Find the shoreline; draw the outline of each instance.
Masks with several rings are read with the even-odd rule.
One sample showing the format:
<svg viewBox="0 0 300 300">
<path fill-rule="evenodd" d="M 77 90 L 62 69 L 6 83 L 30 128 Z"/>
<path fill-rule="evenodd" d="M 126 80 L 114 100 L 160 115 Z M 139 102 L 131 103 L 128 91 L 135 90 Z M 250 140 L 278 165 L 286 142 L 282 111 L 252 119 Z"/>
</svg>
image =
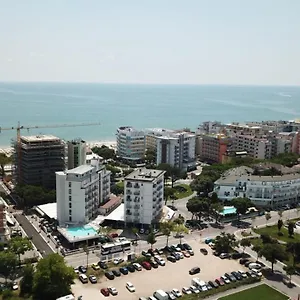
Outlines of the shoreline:
<svg viewBox="0 0 300 300">
<path fill-rule="evenodd" d="M 110 148 L 116 149 L 117 145 L 117 142 L 114 140 L 96 140 L 92 141 L 86 141 L 86 143 L 87 147 L 91 148 L 96 147 L 101 147 L 102 145 L 106 146 Z M 11 155 L 13 150 L 14 149 L 10 146 L 4 146 L 0 145 L 0 153 L 5 153 L 3 154 Z"/>
</svg>

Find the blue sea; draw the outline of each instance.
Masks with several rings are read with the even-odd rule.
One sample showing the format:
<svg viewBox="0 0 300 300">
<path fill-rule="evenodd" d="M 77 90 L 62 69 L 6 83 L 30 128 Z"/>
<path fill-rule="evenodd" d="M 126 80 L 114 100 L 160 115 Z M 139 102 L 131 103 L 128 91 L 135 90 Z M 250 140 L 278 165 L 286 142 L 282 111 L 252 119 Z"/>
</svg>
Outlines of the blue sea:
<svg viewBox="0 0 300 300">
<path fill-rule="evenodd" d="M 23 135 L 40 134 L 52 134 L 65 139 L 70 139 L 80 137 L 86 141 L 115 140 L 115 133 L 118 126 L 131 125 L 140 129 L 152 127 L 164 127 L 176 129 L 188 127 L 194 131 L 201 122 L 209 120 L 216 120 L 228 123 L 235 121 L 288 120 L 300 118 L 300 87 L 265 86 L 177 85 L 150 85 L 116 84 L 78 83 L 0 83 L 0 128 L 17 126 L 18 120 L 22 126 L 37 126 L 99 122 L 100 126 L 41 128 L 21 131 Z M 2 130 L 0 134 L 0 146 L 10 146 L 10 140 L 16 136 L 16 132 L 12 130 L 8 131 Z"/>
</svg>

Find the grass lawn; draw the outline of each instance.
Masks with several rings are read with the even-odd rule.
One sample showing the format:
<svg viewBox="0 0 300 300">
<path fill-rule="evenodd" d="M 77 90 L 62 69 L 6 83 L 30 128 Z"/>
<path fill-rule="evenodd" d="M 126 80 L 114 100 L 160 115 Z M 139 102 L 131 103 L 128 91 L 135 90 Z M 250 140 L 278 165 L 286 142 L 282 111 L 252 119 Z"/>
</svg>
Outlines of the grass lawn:
<svg viewBox="0 0 300 300">
<path fill-rule="evenodd" d="M 193 194 L 193 192 L 190 187 L 189 185 L 185 184 L 182 184 L 174 186 L 174 188 L 176 191 L 174 195 L 175 195 L 177 199 L 181 199 L 189 196 Z"/>
<path fill-rule="evenodd" d="M 256 233 L 261 234 L 267 234 L 271 236 L 272 238 L 286 242 L 300 242 L 300 235 L 296 233 L 291 237 L 289 237 L 287 228 L 286 228 L 283 226 L 281 230 L 281 231 L 283 234 L 282 236 L 278 235 L 278 229 L 277 225 L 272 225 L 274 226 L 268 226 L 263 228 L 255 229 L 254 230 Z"/>
<path fill-rule="evenodd" d="M 289 299 L 289 297 L 279 292 L 267 285 L 263 284 L 256 287 L 245 290 L 231 295 L 220 298 L 218 299 L 223 300 L 251 300 L 255 299 L 272 300 L 284 300 Z"/>
</svg>

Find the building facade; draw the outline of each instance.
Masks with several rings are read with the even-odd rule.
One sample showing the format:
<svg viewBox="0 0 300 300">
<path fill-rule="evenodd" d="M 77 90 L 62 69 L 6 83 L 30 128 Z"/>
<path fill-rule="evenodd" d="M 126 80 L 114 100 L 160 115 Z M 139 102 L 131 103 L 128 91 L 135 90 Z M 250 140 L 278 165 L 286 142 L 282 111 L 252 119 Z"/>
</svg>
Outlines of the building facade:
<svg viewBox="0 0 300 300">
<path fill-rule="evenodd" d="M 55 189 L 55 172 L 65 170 L 65 143 L 60 139 L 51 135 L 39 135 L 37 136 L 20 136 L 20 142 L 15 143 L 15 155 L 14 155 L 16 170 L 15 168 L 14 173 L 17 183 L 29 185 L 38 185 L 48 189 Z"/>
<path fill-rule="evenodd" d="M 123 127 L 119 127 L 116 134 L 117 138 L 117 150 L 116 152 L 119 157 L 125 160 L 134 161 L 136 161 L 144 159 L 145 151 L 145 136 L 144 132 L 133 128 L 134 127 L 124 126 Z"/>
<path fill-rule="evenodd" d="M 256 176 L 249 174 L 232 174 L 222 177 L 215 182 L 214 190 L 221 200 L 231 200 L 238 197 L 247 197 L 252 201 L 254 205 L 275 208 L 287 204 L 298 203 L 300 199 L 300 173 L 294 174 L 287 174 L 280 176 Z"/>
<path fill-rule="evenodd" d="M 225 154 L 229 149 L 231 145 L 231 139 L 226 136 L 222 134 L 214 134 L 212 135 L 205 135 L 197 136 L 197 148 L 196 146 L 197 151 L 196 153 L 202 161 L 206 161 L 212 163 L 222 163 L 223 159 L 223 157 Z"/>
<path fill-rule="evenodd" d="M 6 210 L 6 206 L 4 201 L 0 196 L 0 242 L 5 243 L 10 239 L 10 233 L 9 229 L 7 225 Z"/>
<path fill-rule="evenodd" d="M 125 223 L 140 224 L 149 225 L 154 222 L 158 222 L 162 215 L 164 200 L 164 171 L 143 168 L 133 171 L 132 173 L 125 177 L 124 184 L 124 209 Z"/>
<path fill-rule="evenodd" d="M 57 216 L 60 227 L 66 224 L 85 224 L 94 219 L 99 214 L 98 210 L 100 205 L 109 198 L 110 190 L 110 182 L 108 178 L 110 173 L 106 171 L 104 167 L 100 165 L 98 160 L 92 160 L 90 165 L 83 165 L 73 169 L 62 172 L 56 172 L 56 186 L 57 208 Z"/>
<path fill-rule="evenodd" d="M 77 140 L 68 141 L 67 144 L 68 151 L 67 156 L 68 164 L 68 169 L 73 169 L 77 167 L 86 163 L 86 146 L 87 148 L 85 141 L 84 141 L 80 139 L 75 139 Z"/>
</svg>

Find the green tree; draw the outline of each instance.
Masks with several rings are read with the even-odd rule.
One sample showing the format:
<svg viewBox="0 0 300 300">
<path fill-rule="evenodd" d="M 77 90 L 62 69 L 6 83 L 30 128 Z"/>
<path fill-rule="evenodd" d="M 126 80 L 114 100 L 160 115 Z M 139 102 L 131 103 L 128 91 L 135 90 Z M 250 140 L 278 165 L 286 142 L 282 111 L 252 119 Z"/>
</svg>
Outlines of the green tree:
<svg viewBox="0 0 300 300">
<path fill-rule="evenodd" d="M 240 215 L 244 215 L 247 212 L 248 208 L 252 206 L 251 200 L 247 198 L 243 198 L 239 197 L 240 198 L 235 198 L 231 200 L 231 204 L 236 208 L 236 213 L 237 211 L 238 220 L 240 217 Z"/>
<path fill-rule="evenodd" d="M 216 202 L 211 204 L 211 209 L 215 218 L 216 223 L 218 222 L 221 217 L 221 211 L 222 213 L 224 209 L 224 205 L 220 202 Z"/>
<path fill-rule="evenodd" d="M 173 197 L 175 193 L 175 189 L 167 186 L 164 189 L 165 205 L 166 205 L 169 198 Z"/>
<path fill-rule="evenodd" d="M 271 218 L 271 214 L 270 213 L 266 213 L 265 215 L 266 223 L 266 227 L 268 222 Z"/>
<path fill-rule="evenodd" d="M 261 253 L 262 247 L 260 244 L 257 244 L 252 247 L 253 251 L 255 251 L 257 254 L 257 259 L 256 259 L 258 262 L 258 258 L 261 257 Z"/>
<path fill-rule="evenodd" d="M 75 273 L 73 268 L 67 266 L 62 256 L 58 255 L 60 254 L 53 253 L 42 259 L 38 263 L 36 267 L 36 272 L 34 273 L 33 284 L 33 300 L 41 300 L 39 299 L 47 300 L 53 300 L 71 293 L 71 285 L 73 282 L 75 277 Z"/>
<path fill-rule="evenodd" d="M 8 245 L 11 252 L 12 252 L 18 255 L 19 263 L 20 265 L 21 263 L 21 255 L 24 255 L 26 251 L 32 250 L 33 248 L 31 241 L 27 238 L 19 237 L 15 237 L 10 240 Z"/>
<path fill-rule="evenodd" d="M 82 247 L 86 255 L 86 268 L 88 268 L 88 262 L 89 254 L 90 252 L 87 244 L 84 244 L 83 247 Z"/>
<path fill-rule="evenodd" d="M 189 199 L 186 205 L 188 211 L 192 213 L 192 218 L 196 217 L 195 216 L 200 220 L 203 215 L 207 214 L 207 211 L 208 213 L 210 207 L 208 202 L 206 198 L 206 200 L 200 199 L 198 197 L 194 197 L 190 199 Z"/>
<path fill-rule="evenodd" d="M 4 153 L 0 153 L 0 166 L 1 170 L 0 175 L 4 177 L 5 175 L 5 166 L 11 163 L 12 161 L 11 157 L 6 156 Z"/>
<path fill-rule="evenodd" d="M 274 272 L 274 264 L 276 264 L 278 260 L 281 261 L 283 261 L 287 257 L 283 247 L 279 244 L 275 243 L 269 244 L 271 243 L 266 243 L 268 244 L 264 244 L 262 250 L 261 248 L 261 252 L 262 256 L 264 256 L 266 260 L 270 262 L 272 266 L 272 272 Z"/>
<path fill-rule="evenodd" d="M 184 218 L 180 213 L 179 216 L 173 220 L 173 223 L 176 225 L 184 224 L 185 219 Z"/>
<path fill-rule="evenodd" d="M 18 259 L 16 254 L 11 252 L 3 251 L 1 251 L 0 254 L 0 274 L 5 278 L 6 282 L 9 277 L 13 277 L 15 273 L 17 265 L 18 265 Z"/>
<path fill-rule="evenodd" d="M 294 234 L 294 229 L 295 225 L 294 222 L 289 222 L 288 225 L 288 231 L 289 237 L 292 237 Z"/>
<path fill-rule="evenodd" d="M 282 219 L 283 213 L 283 211 L 279 210 L 278 213 L 279 218 Z"/>
<path fill-rule="evenodd" d="M 100 226 L 98 230 L 98 234 L 100 235 L 107 236 L 111 233 L 113 232 L 113 228 L 112 228 L 108 226 L 102 227 L 104 226 Z"/>
<path fill-rule="evenodd" d="M 289 277 L 290 275 L 290 284 L 292 280 L 292 275 L 294 275 L 296 270 L 295 267 L 296 266 L 291 265 L 287 265 L 285 268 L 286 273 Z"/>
<path fill-rule="evenodd" d="M 23 272 L 23 276 L 20 282 L 20 294 L 23 296 L 30 295 L 32 294 L 33 282 L 34 273 L 34 269 L 33 265 L 29 264 L 28 264 L 24 267 Z"/>
<path fill-rule="evenodd" d="M 180 245 L 182 242 L 182 235 L 187 233 L 189 232 L 188 228 L 183 225 L 185 224 L 175 224 L 173 230 L 175 233 L 176 231 L 176 236 L 179 236 L 180 241 Z"/>
<path fill-rule="evenodd" d="M 283 225 L 283 222 L 280 218 L 277 223 L 278 231 L 280 232 Z"/>
<path fill-rule="evenodd" d="M 147 237 L 147 243 L 151 245 L 151 250 L 153 247 L 153 246 L 157 241 L 154 233 L 153 230 L 151 230 Z"/>
<path fill-rule="evenodd" d="M 147 149 L 145 155 L 145 162 L 149 165 L 155 165 L 156 163 L 156 154 L 155 150 L 149 149 Z"/>
<path fill-rule="evenodd" d="M 237 242 L 235 237 L 234 234 L 231 234 L 223 232 L 218 236 L 216 237 L 215 242 L 215 248 L 216 252 L 223 253 L 221 252 L 227 253 L 231 251 L 232 249 L 238 245 L 238 242 Z"/>
<path fill-rule="evenodd" d="M 293 264 L 295 267 L 296 263 L 300 262 L 300 243 L 298 242 L 290 242 L 286 244 L 286 251 L 291 254 L 292 254 L 293 260 Z"/>
<path fill-rule="evenodd" d="M 94 147 L 93 146 L 92 151 L 100 156 L 104 159 L 106 160 L 109 159 L 115 159 L 116 156 L 115 151 L 115 150 L 104 145 L 100 146 L 102 147 Z"/>
<path fill-rule="evenodd" d="M 250 247 L 251 245 L 251 243 L 249 239 L 242 239 L 240 242 L 240 244 L 243 248 L 243 254 L 244 252 L 246 247 Z"/>
<path fill-rule="evenodd" d="M 166 244 L 168 247 L 168 241 L 171 234 L 174 228 L 174 223 L 169 221 L 170 222 L 165 222 L 161 223 L 160 228 L 161 231 L 163 235 L 167 237 L 167 241 Z"/>
</svg>

